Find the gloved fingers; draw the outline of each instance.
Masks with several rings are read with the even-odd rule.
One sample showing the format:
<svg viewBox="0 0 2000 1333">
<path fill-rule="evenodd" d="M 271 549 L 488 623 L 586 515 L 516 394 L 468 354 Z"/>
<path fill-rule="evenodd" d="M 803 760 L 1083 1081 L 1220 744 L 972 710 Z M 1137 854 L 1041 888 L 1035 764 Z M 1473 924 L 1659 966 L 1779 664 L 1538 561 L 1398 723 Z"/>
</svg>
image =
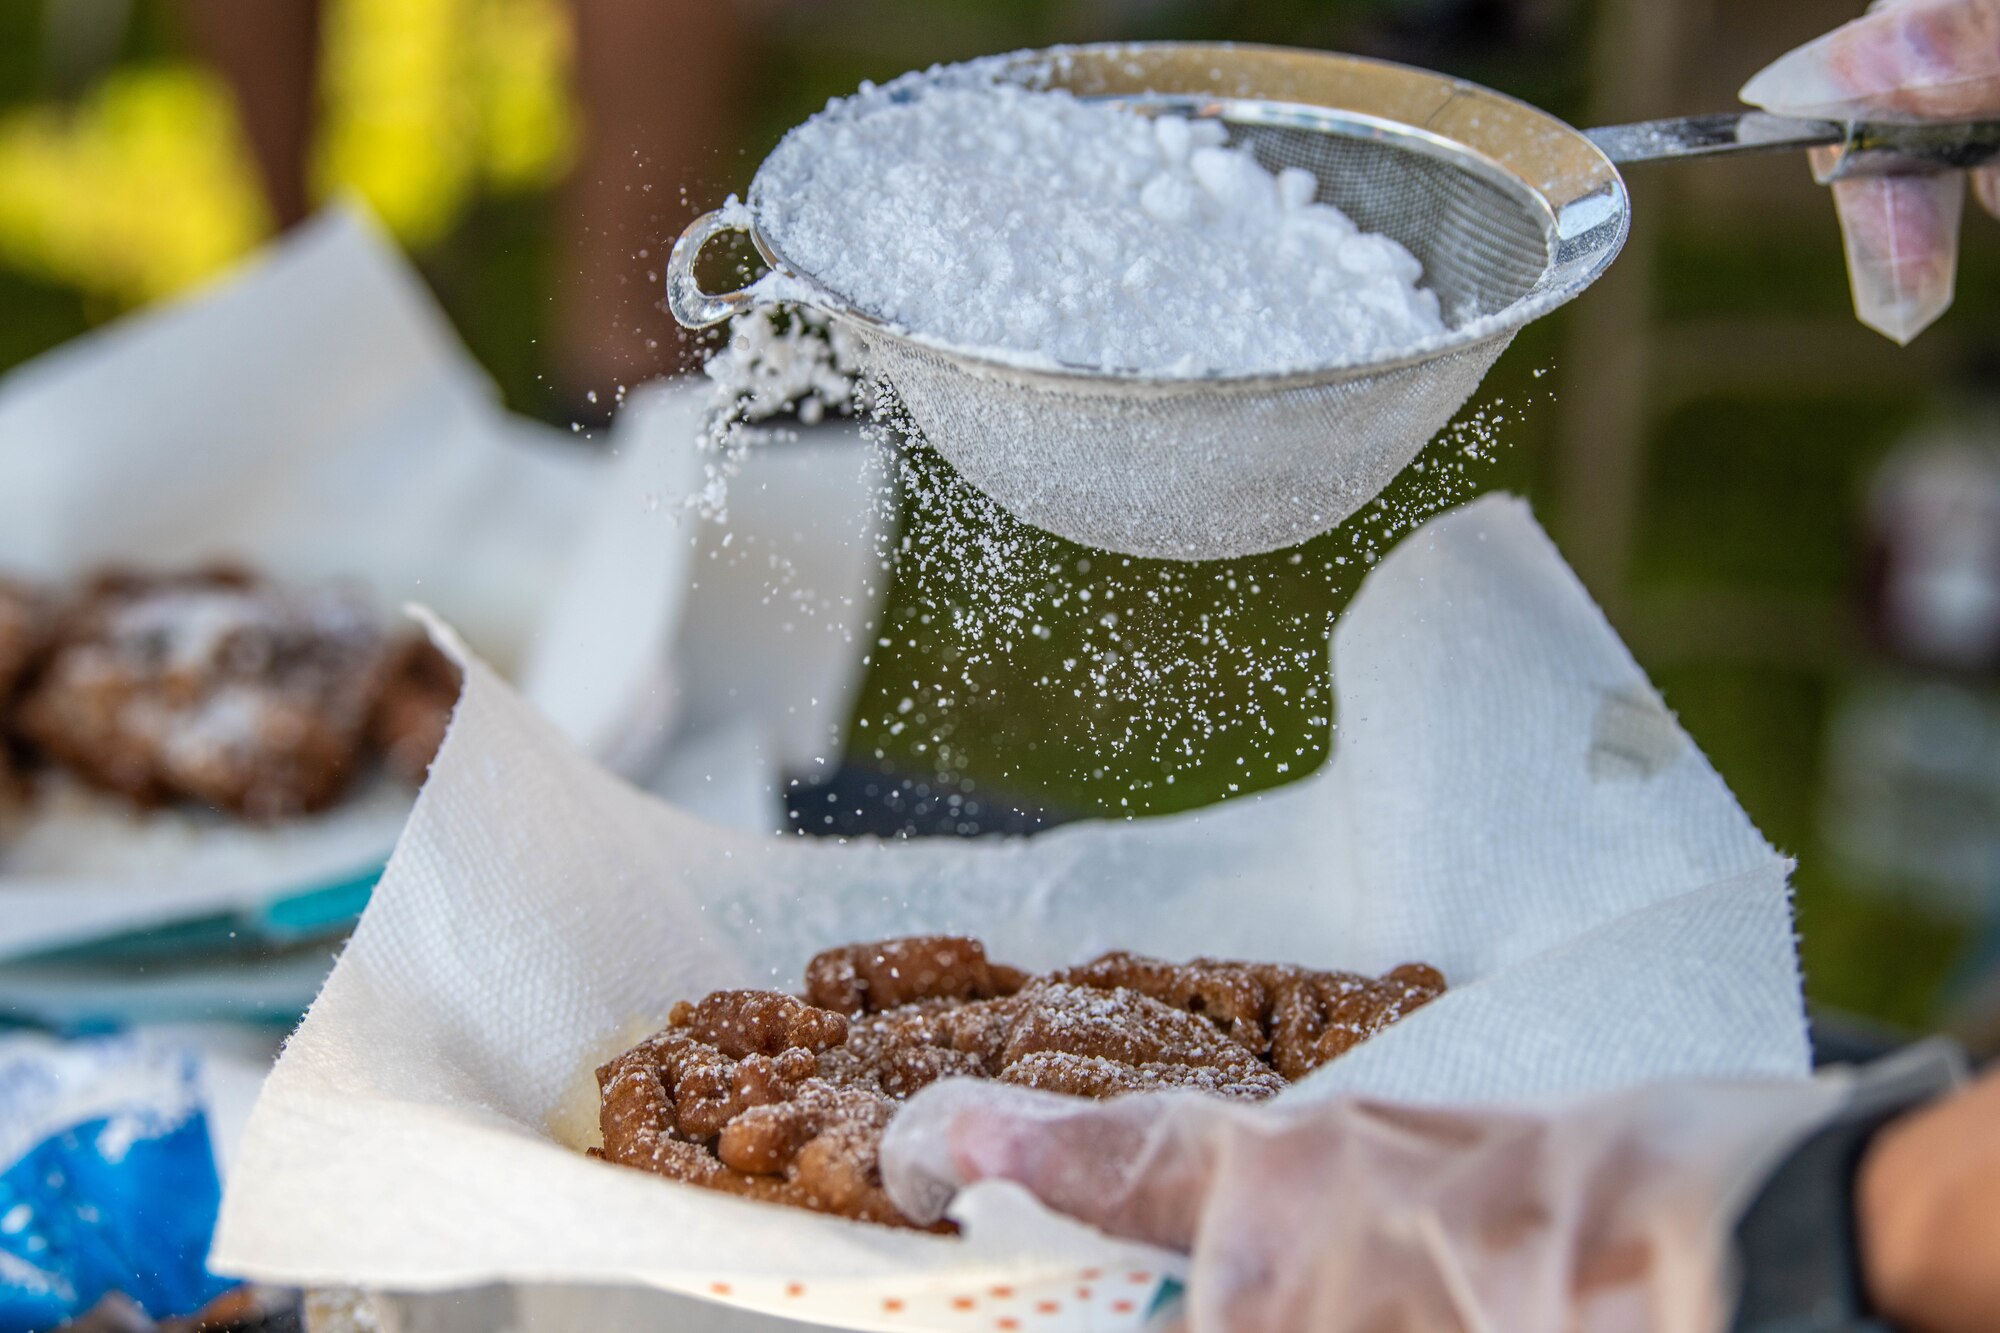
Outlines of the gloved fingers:
<svg viewBox="0 0 2000 1333">
<path fill-rule="evenodd" d="M 1988 214 L 2000 219 L 2000 167 L 1988 166 L 1972 172 L 1972 183 L 1973 191 L 1979 202 Z"/>
<path fill-rule="evenodd" d="M 941 1218 L 957 1189 L 983 1179 L 1006 1179 L 1021 1184 L 1049 1206 L 1110 1233 L 1172 1248 L 1187 1249 L 1209 1186 L 1214 1154 L 1204 1141 L 1218 1132 L 1232 1108 L 1196 1094 L 1131 1095 L 1112 1102 L 1095 1102 L 987 1080 L 945 1079 L 924 1089 L 904 1104 L 884 1136 L 879 1154 L 885 1188 L 900 1210 L 921 1223 Z"/>
<path fill-rule="evenodd" d="M 1337 1099 L 1309 1106 L 1243 1108 L 1190 1094 L 1142 1096 L 1095 1104 L 997 1084 L 959 1081 L 936 1084 L 910 1100 L 885 1137 L 881 1159 L 892 1195 L 906 1210 L 896 1179 L 917 1161 L 953 1183 L 1000 1177 L 1020 1183 L 1051 1206 L 1107 1231 L 1190 1254 L 1183 1316 L 1195 1333 L 1250 1333 L 1305 1328 L 1341 1333 L 1399 1328 L 1650 1328 L 1676 1333 L 1719 1327 L 1727 1308 L 1724 1260 L 1730 1201 L 1847 1095 L 1836 1081 L 1659 1085 L 1542 1107 L 1436 1109 Z"/>
<path fill-rule="evenodd" d="M 1838 1085 L 1780 1082 L 1659 1085 L 1544 1106 L 1421 1109 L 1349 1100 L 1229 1121 L 1212 1137 L 1217 1167 L 1191 1258 L 1189 1320 L 1197 1333 L 1308 1329 L 1337 1333 L 1399 1329 L 1651 1329 L 1666 1333 L 1697 1333 L 1726 1323 L 1725 1232 L 1732 1214 L 1723 1205 L 1845 1096 Z"/>
<path fill-rule="evenodd" d="M 976 1105 L 958 1112 L 949 1132 L 953 1158 L 961 1180 L 1004 1179 L 1019 1183 L 1052 1208 L 1109 1233 L 1180 1251 L 1190 1249 L 1212 1183 L 1215 1158 L 1213 1138 L 1225 1108 L 1194 1096 L 1130 1096 L 1107 1103 L 1080 1103 L 1069 1114 L 1053 1117 L 1027 1115 L 996 1105 Z"/>
<path fill-rule="evenodd" d="M 1564 1328 L 1559 1309 L 1528 1305 L 1515 1288 L 1552 1286 L 1546 1274 L 1562 1261 L 1559 1246 L 1545 1243 L 1568 1205 L 1548 1167 L 1548 1123 L 1536 1113 L 1407 1107 L 1345 1099 L 1230 1124 L 1216 1137 L 1214 1181 L 1192 1252 L 1188 1294 L 1191 1325 L 1199 1332 L 1274 1333 L 1285 1330 Z"/>
<path fill-rule="evenodd" d="M 910 1099 L 892 1120 L 882 1140 L 879 1157 L 885 1190 L 901 1212 L 919 1223 L 928 1224 L 943 1218 L 957 1190 L 971 1181 L 955 1160 L 951 1134 L 955 1120 L 968 1110 L 986 1108 L 1023 1122 L 1059 1119 L 1072 1113 L 1078 1104 L 1075 1099 L 990 1080 L 951 1077 L 932 1084 Z"/>
<path fill-rule="evenodd" d="M 1813 118 L 1848 119 L 1867 116 L 1898 120 L 1965 119 L 2000 112 L 2000 0 L 1906 0 L 1881 7 L 1785 54 L 1751 78 L 1740 91 L 1741 100 L 1779 114 Z"/>
<path fill-rule="evenodd" d="M 1965 178 L 1960 172 L 1934 175 L 1839 179 L 1831 184 L 1843 235 L 1855 312 L 1861 322 L 1903 345 L 1940 316 L 1952 304 Z"/>
</svg>

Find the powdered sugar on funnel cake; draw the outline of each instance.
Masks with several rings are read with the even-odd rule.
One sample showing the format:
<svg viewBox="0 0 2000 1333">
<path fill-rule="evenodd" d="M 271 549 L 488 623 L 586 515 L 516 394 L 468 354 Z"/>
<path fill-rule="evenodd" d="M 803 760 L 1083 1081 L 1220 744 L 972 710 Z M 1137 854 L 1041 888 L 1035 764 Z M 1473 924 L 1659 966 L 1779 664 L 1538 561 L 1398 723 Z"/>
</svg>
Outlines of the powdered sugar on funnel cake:
<svg viewBox="0 0 2000 1333">
<path fill-rule="evenodd" d="M 910 75 L 837 101 L 788 135 L 761 169 L 754 204 L 759 227 L 786 261 L 866 312 L 913 335 L 1015 363 L 1176 376 L 1261 373 L 1359 363 L 1393 355 L 1443 334 L 1438 297 L 1423 287 L 1420 261 L 1394 239 L 1359 230 L 1341 210 L 1315 200 L 1316 181 L 1302 170 L 1267 171 L 1247 149 L 1229 147 L 1221 122 L 1139 111 L 1011 82 L 993 61 Z M 782 300 L 787 279 L 774 273 L 765 292 Z"/>
</svg>

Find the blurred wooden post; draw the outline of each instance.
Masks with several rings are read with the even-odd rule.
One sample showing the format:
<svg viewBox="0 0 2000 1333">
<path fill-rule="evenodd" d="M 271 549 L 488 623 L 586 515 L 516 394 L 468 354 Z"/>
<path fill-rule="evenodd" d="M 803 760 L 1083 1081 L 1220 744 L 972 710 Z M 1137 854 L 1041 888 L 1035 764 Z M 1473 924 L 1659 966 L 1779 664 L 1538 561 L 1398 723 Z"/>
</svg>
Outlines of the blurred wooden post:
<svg viewBox="0 0 2000 1333">
<path fill-rule="evenodd" d="M 732 152 L 739 145 L 748 33 L 737 5 L 706 0 L 571 0 L 576 26 L 576 83 L 584 120 L 584 144 L 562 198 L 554 255 L 556 366 L 561 388 L 581 415 L 593 414 L 586 395 L 596 393 L 596 415 L 607 415 L 616 390 L 688 364 L 686 335 L 662 308 L 664 258 L 674 239 L 694 213 L 720 204 L 725 189 L 747 185 L 748 166 Z"/>
<path fill-rule="evenodd" d="M 1653 341 L 1651 334 L 1654 255 L 1663 226 L 1664 183 L 1644 177 L 1627 181 L 1634 200 L 1634 224 L 1624 252 L 1609 274 L 1576 306 L 1564 355 L 1558 462 L 1559 532 L 1564 553 L 1592 592 L 1614 617 L 1621 604 L 1642 494 Z M 1611 124 L 1675 113 L 1672 101 L 1682 28 L 1682 0 L 1601 0 L 1596 13 L 1590 59 L 1593 92 L 1588 123 Z"/>
<path fill-rule="evenodd" d="M 321 0 L 179 0 L 182 19 L 195 50 L 228 81 L 238 106 L 241 123 L 277 224 L 284 229 L 303 219 L 310 209 L 307 176 L 316 97 Z"/>
</svg>

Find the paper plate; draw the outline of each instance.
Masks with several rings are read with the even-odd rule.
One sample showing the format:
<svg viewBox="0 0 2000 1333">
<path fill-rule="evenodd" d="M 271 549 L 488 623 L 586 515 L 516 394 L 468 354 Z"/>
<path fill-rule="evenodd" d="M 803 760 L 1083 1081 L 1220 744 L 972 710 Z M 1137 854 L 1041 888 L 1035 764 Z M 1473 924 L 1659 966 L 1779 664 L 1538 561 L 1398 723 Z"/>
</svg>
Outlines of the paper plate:
<svg viewBox="0 0 2000 1333">
<path fill-rule="evenodd" d="M 829 753 L 859 666 L 844 636 L 788 634 L 762 591 L 772 561 L 788 562 L 825 600 L 865 619 L 879 517 L 854 429 L 828 424 L 746 459 L 733 496 L 729 545 L 680 501 L 703 485 L 707 385 L 653 385 L 634 392 L 603 451 L 507 413 L 406 262 L 366 219 L 336 211 L 193 300 L 119 323 L 19 368 L 0 383 L 0 573 L 55 581 L 109 562 L 156 566 L 234 556 L 286 579 L 352 579 L 395 606 L 418 601 L 443 613 L 569 737 L 611 767 L 737 826 L 778 827 L 780 776 Z M 0 851 L 0 1017 L 76 1013 L 63 991 L 85 966 L 107 968 L 105 988 L 140 1018 L 190 992 L 153 993 L 137 966 L 212 967 L 219 1008 L 244 959 L 351 929 L 407 815 L 413 793 L 383 782 L 324 814 L 267 831 L 172 811 L 139 819 L 112 802 L 51 819 Z M 277 993 L 259 980 L 243 1007 L 266 1013 Z M 812 708 L 772 705 L 776 699 L 813 698 Z"/>
</svg>

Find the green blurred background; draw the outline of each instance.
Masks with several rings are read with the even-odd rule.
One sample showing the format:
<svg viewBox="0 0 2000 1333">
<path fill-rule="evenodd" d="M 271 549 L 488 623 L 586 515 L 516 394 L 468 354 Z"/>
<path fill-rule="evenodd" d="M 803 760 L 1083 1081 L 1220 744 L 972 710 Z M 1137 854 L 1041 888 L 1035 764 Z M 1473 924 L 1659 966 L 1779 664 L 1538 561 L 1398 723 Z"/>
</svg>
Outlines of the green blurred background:
<svg viewBox="0 0 2000 1333">
<path fill-rule="evenodd" d="M 1616 271 L 1580 304 L 1521 335 L 1466 418 L 1372 510 L 1300 550 L 1222 566 L 1181 567 L 1090 555 L 997 518 L 921 449 L 905 458 L 904 544 L 852 727 L 851 761 L 971 797 L 1065 813 L 1144 814 L 1245 794 L 1302 776 L 1326 758 L 1326 629 L 1374 557 L 1424 513 L 1495 487 L 1525 494 L 1673 707 L 1772 841 L 1794 855 L 1809 997 L 1826 1009 L 1903 1028 L 1949 1024 L 1983 1042 L 1996 1030 L 1992 924 L 2000 891 L 2000 718 L 1991 663 L 1912 653 L 1880 633 L 1879 566 L 1904 535 L 1869 516 L 1883 462 L 1940 439 L 1991 459 L 1986 412 L 2000 308 L 2000 240 L 1985 217 L 1968 215 L 1956 308 L 1906 350 L 1852 322 L 1835 217 L 1799 159 L 1635 172 L 1636 232 Z M 301 201 L 274 186 L 253 132 L 271 112 L 229 79 L 228 27 L 254 0 L 0 0 L 0 369 L 130 310 L 187 289 L 257 247 L 304 205 L 358 195 L 408 248 L 514 409 L 560 423 L 599 424 L 624 385 L 686 365 L 687 344 L 656 307 L 661 241 L 748 176 L 782 130 L 863 79 L 992 50 L 1112 37 L 1234 38 L 1365 52 L 1446 69 L 1527 98 L 1581 125 L 1721 108 L 1766 59 L 1856 13 L 1846 0 L 1066 0 L 766 0 L 706 6 L 661 0 L 323 0 L 308 6 Z M 1955 700 L 1969 755 L 1938 769 L 1920 738 L 1937 699 Z M 1004 577 L 964 558 L 972 536 L 1009 549 Z"/>
</svg>

